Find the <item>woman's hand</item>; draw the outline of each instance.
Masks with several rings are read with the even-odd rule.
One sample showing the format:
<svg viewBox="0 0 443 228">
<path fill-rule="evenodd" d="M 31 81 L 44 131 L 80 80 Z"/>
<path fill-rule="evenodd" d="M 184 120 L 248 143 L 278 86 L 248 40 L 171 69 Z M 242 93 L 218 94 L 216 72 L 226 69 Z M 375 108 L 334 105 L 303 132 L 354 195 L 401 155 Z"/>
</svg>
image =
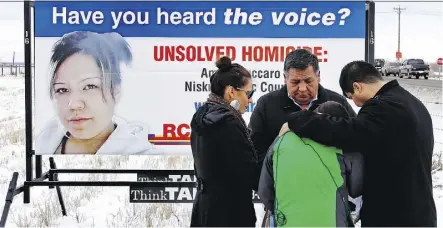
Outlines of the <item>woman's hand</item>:
<svg viewBox="0 0 443 228">
<path fill-rule="evenodd" d="M 290 131 L 289 126 L 288 128 L 288 123 L 286 123 L 288 122 L 284 123 L 279 133 L 279 136 L 281 136 L 285 134 L 286 132 Z"/>
</svg>

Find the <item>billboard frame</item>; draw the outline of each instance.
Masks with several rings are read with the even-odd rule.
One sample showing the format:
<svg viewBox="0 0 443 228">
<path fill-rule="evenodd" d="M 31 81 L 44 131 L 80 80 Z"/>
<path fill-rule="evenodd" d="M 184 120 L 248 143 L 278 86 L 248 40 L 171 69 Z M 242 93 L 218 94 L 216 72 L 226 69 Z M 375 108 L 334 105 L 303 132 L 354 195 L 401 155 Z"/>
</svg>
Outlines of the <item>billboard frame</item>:
<svg viewBox="0 0 443 228">
<path fill-rule="evenodd" d="M 31 195 L 30 191 L 32 186 L 47 186 L 50 188 L 56 188 L 63 215 L 66 215 L 63 198 L 61 193 L 60 186 L 113 186 L 120 187 L 124 186 L 161 187 L 196 187 L 196 182 L 149 182 L 127 181 L 62 181 L 58 180 L 58 173 L 74 174 L 83 173 L 94 174 L 98 173 L 111 174 L 137 174 L 142 173 L 154 175 L 176 174 L 185 175 L 194 175 L 194 170 L 163 170 L 121 169 L 117 170 L 107 169 L 61 169 L 57 168 L 53 157 L 49 157 L 50 169 L 44 173 L 42 169 L 42 155 L 35 155 L 33 148 L 33 82 L 32 63 L 31 58 L 36 58 L 32 54 L 35 48 L 35 42 L 34 30 L 31 30 L 32 25 L 35 21 L 30 12 L 34 9 L 34 1 L 24 1 L 24 42 L 25 64 L 25 116 L 26 154 L 25 158 L 26 162 L 25 180 L 23 185 L 17 187 L 18 172 L 14 172 L 12 176 L 6 197 L 5 205 L 0 223 L 0 227 L 4 227 L 13 197 L 23 192 L 23 204 L 29 204 L 31 199 Z M 365 22 L 366 26 L 365 33 L 365 61 L 374 64 L 375 32 L 375 1 L 365 1 L 366 5 Z M 35 156 L 35 169 L 33 166 L 33 158 Z"/>
</svg>

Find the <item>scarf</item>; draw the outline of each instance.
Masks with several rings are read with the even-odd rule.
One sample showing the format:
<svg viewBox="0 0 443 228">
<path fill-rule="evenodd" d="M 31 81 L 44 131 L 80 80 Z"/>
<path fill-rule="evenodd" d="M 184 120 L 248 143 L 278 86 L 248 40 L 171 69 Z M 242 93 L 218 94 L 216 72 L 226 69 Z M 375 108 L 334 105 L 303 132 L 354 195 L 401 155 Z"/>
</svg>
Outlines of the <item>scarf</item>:
<svg viewBox="0 0 443 228">
<path fill-rule="evenodd" d="M 242 125 L 242 129 L 248 140 L 249 145 L 252 149 L 253 153 L 255 159 L 258 160 L 257 152 L 256 151 L 253 143 L 250 136 L 251 134 L 251 130 L 247 127 L 245 122 L 241 115 L 241 113 L 225 101 L 225 99 L 213 93 L 210 93 L 206 102 L 212 104 L 217 105 L 221 105 L 234 113 L 234 116 L 238 119 L 239 119 Z"/>
</svg>

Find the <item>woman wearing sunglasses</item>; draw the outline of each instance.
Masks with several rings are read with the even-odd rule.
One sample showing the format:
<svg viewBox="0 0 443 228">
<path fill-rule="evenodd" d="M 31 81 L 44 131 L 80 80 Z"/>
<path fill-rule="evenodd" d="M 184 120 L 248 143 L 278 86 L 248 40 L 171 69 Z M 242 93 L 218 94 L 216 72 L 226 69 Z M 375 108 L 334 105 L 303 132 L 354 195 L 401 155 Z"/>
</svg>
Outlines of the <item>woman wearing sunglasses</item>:
<svg viewBox="0 0 443 228">
<path fill-rule="evenodd" d="M 210 78 L 211 92 L 205 104 L 200 107 L 194 115 L 191 122 L 191 144 L 194 161 L 195 174 L 198 180 L 198 191 L 194 202 L 191 221 L 191 226 L 220 227 L 255 227 L 256 219 L 254 207 L 252 200 L 252 189 L 257 190 L 259 171 L 257 155 L 250 137 L 250 132 L 242 117 L 251 99 L 254 92 L 252 88 L 252 78 L 249 72 L 239 64 L 234 63 L 227 57 L 223 57 L 216 62 L 218 69 Z"/>
</svg>

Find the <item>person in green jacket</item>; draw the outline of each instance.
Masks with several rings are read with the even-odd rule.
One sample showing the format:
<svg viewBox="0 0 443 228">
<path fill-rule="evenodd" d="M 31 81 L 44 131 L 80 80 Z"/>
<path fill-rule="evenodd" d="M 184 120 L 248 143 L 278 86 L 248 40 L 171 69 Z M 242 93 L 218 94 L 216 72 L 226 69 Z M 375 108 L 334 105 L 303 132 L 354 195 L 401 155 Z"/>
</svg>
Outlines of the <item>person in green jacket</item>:
<svg viewBox="0 0 443 228">
<path fill-rule="evenodd" d="M 289 131 L 275 139 L 268 151 L 261 172 L 258 193 L 267 213 L 264 220 L 271 220 L 270 227 L 292 227 L 305 226 L 328 227 L 344 227 L 355 226 L 352 218 L 348 200 L 348 196 L 355 198 L 362 195 L 363 167 L 363 158 L 359 152 L 343 154 L 340 149 L 323 145 L 309 139 L 301 138 Z M 328 101 L 320 105 L 315 111 L 319 113 L 327 113 L 333 116 L 348 117 L 348 113 L 342 105 L 333 101 Z"/>
</svg>

